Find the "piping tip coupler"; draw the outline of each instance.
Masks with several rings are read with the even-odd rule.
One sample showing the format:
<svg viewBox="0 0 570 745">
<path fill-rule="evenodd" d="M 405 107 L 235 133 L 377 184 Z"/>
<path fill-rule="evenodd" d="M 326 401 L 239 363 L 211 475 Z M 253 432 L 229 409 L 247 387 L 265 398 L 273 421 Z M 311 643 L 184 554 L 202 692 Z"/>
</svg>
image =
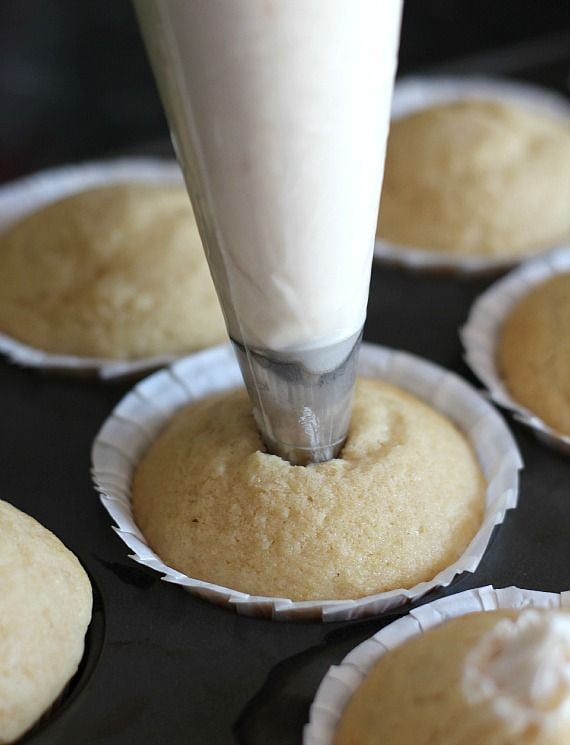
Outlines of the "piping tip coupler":
<svg viewBox="0 0 570 745">
<path fill-rule="evenodd" d="M 338 455 L 346 439 L 351 415 L 352 397 L 356 376 L 359 349 L 362 335 L 361 331 L 347 339 L 329 346 L 297 352 L 279 352 L 252 348 L 232 340 L 253 408 L 254 416 L 268 451 L 283 458 L 295 466 L 327 461 Z"/>
</svg>

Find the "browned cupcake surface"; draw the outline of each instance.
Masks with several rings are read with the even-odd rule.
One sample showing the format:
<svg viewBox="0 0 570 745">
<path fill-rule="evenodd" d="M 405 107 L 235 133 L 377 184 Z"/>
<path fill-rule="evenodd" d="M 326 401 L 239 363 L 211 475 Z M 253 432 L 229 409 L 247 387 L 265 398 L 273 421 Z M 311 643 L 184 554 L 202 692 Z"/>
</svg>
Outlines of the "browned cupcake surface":
<svg viewBox="0 0 570 745">
<path fill-rule="evenodd" d="M 475 99 L 431 107 L 394 122 L 390 131 L 378 227 L 378 235 L 394 243 L 464 256 L 484 256 L 502 258 L 518 257 L 560 244 L 570 238 L 570 123 L 511 104 Z"/>
<path fill-rule="evenodd" d="M 570 651 L 570 619 L 566 612 L 526 610 L 481 611 L 457 617 L 416 636 L 389 651 L 378 660 L 351 698 L 342 714 L 333 745 L 567 745 L 570 735 L 570 720 L 567 714 L 570 691 L 570 684 L 564 670 Z"/>
<path fill-rule="evenodd" d="M 498 344 L 497 359 L 500 374 L 513 398 L 562 434 L 570 435 L 570 272 L 556 276 L 533 289 L 519 301 L 505 321 Z"/>
<path fill-rule="evenodd" d="M 191 576 L 252 594 L 289 597 L 296 600 L 352 598 L 427 581 L 460 556 L 480 526 L 484 505 L 485 483 L 471 446 L 451 422 L 415 397 L 380 381 L 360 380 L 357 385 L 350 433 L 341 458 L 308 467 L 296 467 L 264 451 L 245 391 L 241 390 L 198 401 L 176 415 L 143 458 L 135 474 L 132 493 L 135 518 L 150 545 L 167 564 Z"/>
<path fill-rule="evenodd" d="M 79 193 L 50 205 L 26 217 L 0 237 L 0 261 L 2 276 L 0 287 L 0 330 L 29 345 L 55 353 L 118 359 L 133 359 L 150 356 L 186 353 L 221 342 L 226 338 L 225 327 L 187 194 L 183 187 L 132 183 L 110 186 Z"/>
</svg>

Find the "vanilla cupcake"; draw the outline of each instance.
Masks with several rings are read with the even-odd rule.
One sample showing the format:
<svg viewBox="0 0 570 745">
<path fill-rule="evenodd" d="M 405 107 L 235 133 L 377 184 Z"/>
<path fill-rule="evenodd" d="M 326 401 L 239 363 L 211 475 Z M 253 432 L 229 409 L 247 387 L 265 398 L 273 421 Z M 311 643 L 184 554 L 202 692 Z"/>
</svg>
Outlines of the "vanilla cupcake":
<svg viewBox="0 0 570 745">
<path fill-rule="evenodd" d="M 0 286 L 0 332 L 28 345 L 54 354 L 120 360 L 129 360 L 166 355 L 179 355 L 220 342 L 225 338 L 225 327 L 203 252 L 199 235 L 186 192 L 182 186 L 123 183 L 78 193 L 46 206 L 25 217 L 0 237 L 0 263 L 2 267 L 2 282 Z"/>
<path fill-rule="evenodd" d="M 514 260 L 559 244 L 570 238 L 570 179 L 570 124 L 563 118 L 540 113 L 509 103 L 474 98 L 429 107 L 393 122 L 390 132 L 378 227 L 378 237 L 396 245 L 428 250 L 465 258 L 485 257 L 494 260 Z"/>
<path fill-rule="evenodd" d="M 485 503 L 485 482 L 471 445 L 449 420 L 412 395 L 381 381 L 362 379 L 357 384 L 349 436 L 339 459 L 300 468 L 264 451 L 244 389 L 204 398 L 181 410 L 154 441 L 135 470 L 132 488 L 133 515 L 148 544 L 168 566 L 195 578 L 257 596 L 287 597 L 293 600 L 352 599 L 428 581 L 460 557 L 480 527 Z"/>
<path fill-rule="evenodd" d="M 542 419 L 547 424 L 562 435 L 570 435 L 570 273 L 566 272 L 554 276 L 533 288 L 530 292 L 522 297 L 508 315 L 500 333 L 497 350 L 497 363 L 500 375 L 512 398 Z"/>
<path fill-rule="evenodd" d="M 55 701 L 76 671 L 83 654 L 85 634 L 91 617 L 92 595 L 89 579 L 74 555 L 50 532 L 35 521 L 6 502 L 0 501 L 0 743 L 12 743 L 28 730 Z"/>
<path fill-rule="evenodd" d="M 334 738 L 334 745 L 429 745 L 564 745 L 570 741 L 570 614 L 560 611 L 524 609 L 472 613 L 450 620 L 391 649 L 379 659 L 353 695 L 343 713 Z"/>
</svg>

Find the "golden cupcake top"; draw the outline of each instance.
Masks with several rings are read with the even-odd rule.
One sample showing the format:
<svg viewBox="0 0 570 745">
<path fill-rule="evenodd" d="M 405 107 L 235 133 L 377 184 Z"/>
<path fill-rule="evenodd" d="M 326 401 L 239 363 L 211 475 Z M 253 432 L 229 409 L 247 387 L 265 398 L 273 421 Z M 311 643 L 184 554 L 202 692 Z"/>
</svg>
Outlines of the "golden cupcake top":
<svg viewBox="0 0 570 745">
<path fill-rule="evenodd" d="M 555 276 L 532 289 L 515 306 L 506 319 L 500 333 L 497 351 L 497 360 L 499 372 L 509 392 L 514 399 L 560 433 L 570 435 L 570 273 L 563 273 Z"/>
<path fill-rule="evenodd" d="M 335 737 L 334 745 L 498 745 L 566 745 L 570 740 L 570 613 L 525 609 L 481 612 L 454 618 L 411 639 L 383 655 L 347 704 Z"/>
<path fill-rule="evenodd" d="M 428 108 L 394 122 L 390 131 L 377 235 L 394 243 L 459 255 L 516 258 L 562 243 L 570 238 L 570 179 L 570 123 L 562 118 L 556 118 L 508 103 L 473 99 Z"/>
<path fill-rule="evenodd" d="M 50 532 L 30 517 L 6 502 L 0 500 L 0 743 L 13 742 L 31 727 L 56 699 L 76 671 L 83 654 L 84 638 L 91 617 L 92 595 L 89 579 L 75 556 Z"/>
<path fill-rule="evenodd" d="M 459 558 L 479 528 L 484 508 L 485 483 L 475 455 L 466 438 L 449 420 L 413 396 L 378 380 L 361 380 L 357 383 L 349 437 L 339 459 L 300 468 L 264 451 L 244 389 L 199 400 L 178 413 L 150 447 L 135 472 L 132 488 L 133 515 L 147 542 L 166 564 L 192 577 L 251 594 L 305 600 L 356 598 L 429 580 Z"/>
<path fill-rule="evenodd" d="M 0 331 L 34 347 L 54 353 L 117 359 L 133 359 L 157 355 L 182 354 L 220 342 L 225 338 L 225 327 L 187 194 L 182 186 L 125 183 L 78 193 L 47 206 L 27 216 L 0 237 L 0 264 L 2 271 L 0 290 Z"/>
</svg>

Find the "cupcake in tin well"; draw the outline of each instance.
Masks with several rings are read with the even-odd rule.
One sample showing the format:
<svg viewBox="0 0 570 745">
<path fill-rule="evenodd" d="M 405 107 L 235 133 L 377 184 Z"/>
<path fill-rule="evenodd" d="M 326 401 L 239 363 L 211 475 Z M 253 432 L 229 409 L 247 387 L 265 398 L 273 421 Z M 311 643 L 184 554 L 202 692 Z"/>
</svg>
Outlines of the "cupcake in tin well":
<svg viewBox="0 0 570 745">
<path fill-rule="evenodd" d="M 456 376 L 413 356 L 364 344 L 358 365 L 364 378 L 357 386 L 350 435 L 338 459 L 301 468 L 265 452 L 241 383 L 239 367 L 229 347 L 219 347 L 193 355 L 139 383 L 119 404 L 97 435 L 92 452 L 94 478 L 102 500 L 134 558 L 196 594 L 248 614 L 282 619 L 315 618 L 338 620 L 379 613 L 451 581 L 459 572 L 475 570 L 495 527 L 516 504 L 520 458 L 509 432 L 492 407 Z"/>
<path fill-rule="evenodd" d="M 11 743 L 27 731 L 56 700 L 76 671 L 83 654 L 85 634 L 91 618 L 92 598 L 91 584 L 85 572 L 75 557 L 54 535 L 31 518 L 6 502 L 0 500 L 0 743 Z"/>
<path fill-rule="evenodd" d="M 497 357 L 499 372 L 513 398 L 522 405 L 534 413 L 555 430 L 566 436 L 570 436 L 570 271 L 555 276 L 534 288 L 517 303 L 505 320 L 498 340 Z"/>
<path fill-rule="evenodd" d="M 466 360 L 486 386 L 495 402 L 513 411 L 516 418 L 534 430 L 538 437 L 551 446 L 570 455 L 570 249 L 566 247 L 523 264 L 490 286 L 473 304 L 466 324 L 460 333 L 466 352 Z"/>
<path fill-rule="evenodd" d="M 435 742 L 441 745 L 562 745 L 570 740 L 570 613 L 527 609 L 522 611 L 500 610 L 468 614 L 452 620 L 392 650 L 380 659 L 354 694 L 342 716 L 333 745 L 427 745 Z"/>
<path fill-rule="evenodd" d="M 480 745 L 563 745 L 570 739 L 570 614 L 565 596 L 510 588 L 499 590 L 487 587 L 444 598 L 418 608 L 381 630 L 350 652 L 340 665 L 331 667 L 321 683 L 313 704 L 303 740 L 304 745 Z"/>
<path fill-rule="evenodd" d="M 525 257 L 560 245 L 570 238 L 570 213 L 567 207 L 570 200 L 570 108 L 561 101 L 551 105 L 547 94 L 517 84 L 462 81 L 450 82 L 426 79 L 423 83 L 404 82 L 395 92 L 395 114 L 390 131 L 378 227 L 377 255 L 418 266 L 453 266 L 467 270 L 491 268 L 515 263 Z M 413 106 L 414 91 L 421 105 Z"/>
<path fill-rule="evenodd" d="M 111 184 L 73 194 L 30 213 L 0 235 L 0 259 L 3 279 L 0 289 L 0 332 L 24 344 L 47 353 L 46 367 L 51 355 L 68 355 L 79 359 L 136 361 L 147 358 L 174 357 L 220 342 L 226 337 L 225 326 L 204 255 L 199 234 L 185 189 L 180 185 L 131 182 Z"/>
<path fill-rule="evenodd" d="M 415 585 L 430 579 L 458 559 L 479 529 L 484 511 L 485 481 L 470 443 L 449 420 L 410 394 L 376 380 L 362 379 L 357 382 L 349 437 L 338 459 L 300 468 L 264 451 L 245 389 L 204 399 L 180 411 L 145 454 L 134 475 L 132 490 L 134 518 L 149 544 L 168 565 L 188 575 L 254 595 L 284 597 L 299 600 L 350 599 Z"/>
</svg>

